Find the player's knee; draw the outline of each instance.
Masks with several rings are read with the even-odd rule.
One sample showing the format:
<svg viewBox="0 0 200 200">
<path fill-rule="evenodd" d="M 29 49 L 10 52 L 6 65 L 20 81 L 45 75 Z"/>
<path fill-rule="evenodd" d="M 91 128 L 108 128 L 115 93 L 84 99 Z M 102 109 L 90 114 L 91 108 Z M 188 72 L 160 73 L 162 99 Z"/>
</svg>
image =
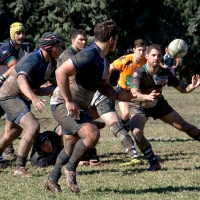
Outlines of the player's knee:
<svg viewBox="0 0 200 200">
<path fill-rule="evenodd" d="M 119 131 L 124 130 L 125 131 L 124 127 L 122 125 L 119 121 L 112 123 L 109 128 L 111 132 L 112 132 L 115 137 L 117 137 L 118 132 L 121 132 Z"/>
<path fill-rule="evenodd" d="M 96 129 L 92 131 L 85 135 L 85 140 L 86 140 L 88 144 L 91 144 L 88 146 L 92 146 L 90 145 L 95 144 L 99 141 L 100 137 L 100 133 L 98 129 Z"/>
<path fill-rule="evenodd" d="M 40 124 L 36 121 L 35 123 L 31 124 L 30 125 L 28 129 L 28 133 L 29 131 L 31 136 L 32 134 L 33 138 L 35 135 L 37 137 L 38 132 L 39 134 L 40 128 Z"/>
<path fill-rule="evenodd" d="M 132 133 L 135 138 L 137 138 L 141 137 L 141 136 L 143 133 L 144 132 L 140 129 L 136 128 L 132 130 Z"/>
<path fill-rule="evenodd" d="M 129 110 L 124 110 L 122 114 L 121 113 L 121 118 L 125 120 L 128 120 L 129 118 Z"/>
</svg>

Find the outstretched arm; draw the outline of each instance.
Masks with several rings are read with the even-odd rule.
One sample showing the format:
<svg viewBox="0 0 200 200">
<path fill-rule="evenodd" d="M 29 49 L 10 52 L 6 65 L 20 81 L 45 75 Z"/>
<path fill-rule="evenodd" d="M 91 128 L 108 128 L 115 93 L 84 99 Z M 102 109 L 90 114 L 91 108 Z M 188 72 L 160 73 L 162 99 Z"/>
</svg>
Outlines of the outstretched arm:
<svg viewBox="0 0 200 200">
<path fill-rule="evenodd" d="M 181 82 L 180 83 L 178 87 L 176 87 L 177 90 L 182 93 L 189 93 L 196 89 L 200 84 L 200 75 L 193 75 L 192 77 L 191 84 L 189 84 Z"/>
</svg>

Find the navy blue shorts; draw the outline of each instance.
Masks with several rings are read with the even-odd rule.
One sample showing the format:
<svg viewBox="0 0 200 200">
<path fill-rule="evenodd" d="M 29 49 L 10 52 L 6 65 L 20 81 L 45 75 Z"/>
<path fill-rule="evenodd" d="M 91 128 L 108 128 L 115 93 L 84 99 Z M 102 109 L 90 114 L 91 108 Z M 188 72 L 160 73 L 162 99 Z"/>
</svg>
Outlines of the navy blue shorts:
<svg viewBox="0 0 200 200">
<path fill-rule="evenodd" d="M 108 98 L 106 98 L 100 102 L 99 103 L 96 107 L 96 109 L 99 115 L 100 116 L 107 113 L 111 112 L 115 112 L 116 111 L 115 108 L 115 100 L 112 100 Z"/>
<path fill-rule="evenodd" d="M 92 119 L 85 110 L 80 111 L 79 118 L 80 119 L 71 118 L 73 117 L 68 116 L 68 111 L 67 111 L 65 102 L 63 103 L 58 104 L 54 105 L 55 104 L 51 105 L 51 110 L 52 114 L 55 119 L 61 126 L 62 130 L 62 134 L 67 135 L 76 134 L 84 125 L 92 120 Z"/>
<path fill-rule="evenodd" d="M 6 117 L 7 120 L 13 122 L 18 125 L 20 124 L 20 121 L 23 116 L 28 112 L 30 112 L 30 106 L 31 102 L 23 99 L 18 96 L 8 96 L 0 99 L 0 104 L 3 110 L 5 111 Z"/>
</svg>

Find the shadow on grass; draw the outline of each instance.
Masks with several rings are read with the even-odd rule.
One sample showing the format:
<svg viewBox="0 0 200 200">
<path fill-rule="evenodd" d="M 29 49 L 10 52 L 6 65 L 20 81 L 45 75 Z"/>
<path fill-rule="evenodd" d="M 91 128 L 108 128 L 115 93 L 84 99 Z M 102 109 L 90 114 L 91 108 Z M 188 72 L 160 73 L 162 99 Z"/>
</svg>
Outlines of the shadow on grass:
<svg viewBox="0 0 200 200">
<path fill-rule="evenodd" d="M 159 138 L 147 138 L 149 142 L 171 142 L 169 143 L 174 142 L 182 142 L 195 141 L 194 139 L 190 138 L 186 139 L 174 138 L 165 139 Z"/>
<path fill-rule="evenodd" d="M 190 159 L 192 156 L 196 155 L 196 152 L 183 152 L 171 153 L 167 154 L 167 152 L 165 153 L 164 154 L 158 151 L 156 152 L 162 155 L 156 155 L 157 159 L 158 157 L 159 162 L 171 161 L 186 160 Z M 114 152 L 107 154 L 106 158 L 102 157 L 103 158 L 102 160 L 100 155 L 100 159 L 103 161 L 103 164 L 110 164 L 114 163 L 119 164 L 126 162 L 128 162 L 130 160 L 127 156 L 127 154 L 122 152 L 116 152 L 112 153 Z M 144 156 L 140 156 L 140 157 L 143 161 L 148 162 L 146 158 Z"/>
<path fill-rule="evenodd" d="M 100 192 L 104 192 L 102 193 L 109 192 L 113 192 L 121 194 L 119 195 L 125 194 L 123 195 L 128 194 L 138 194 L 136 195 L 140 194 L 151 193 L 163 194 L 173 192 L 174 194 L 174 192 L 178 193 L 183 191 L 187 192 L 185 191 L 200 191 L 200 187 L 179 187 L 165 186 L 167 187 L 162 187 L 150 188 L 141 190 L 137 190 L 135 191 L 134 189 L 130 190 L 115 190 L 117 189 L 112 190 L 108 188 L 104 189 L 102 189 L 100 188 L 95 191 Z"/>
</svg>

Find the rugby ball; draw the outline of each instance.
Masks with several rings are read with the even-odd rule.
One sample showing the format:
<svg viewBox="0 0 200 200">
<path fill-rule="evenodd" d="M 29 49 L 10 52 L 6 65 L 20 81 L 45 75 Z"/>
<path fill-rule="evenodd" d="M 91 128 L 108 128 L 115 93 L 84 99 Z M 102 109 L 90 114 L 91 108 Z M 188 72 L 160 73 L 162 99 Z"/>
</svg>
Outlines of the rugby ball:
<svg viewBox="0 0 200 200">
<path fill-rule="evenodd" d="M 188 46 L 186 42 L 184 40 L 180 39 L 176 39 L 174 40 L 169 44 L 168 49 L 169 53 L 175 58 L 181 58 L 185 56 L 188 50 Z"/>
</svg>

